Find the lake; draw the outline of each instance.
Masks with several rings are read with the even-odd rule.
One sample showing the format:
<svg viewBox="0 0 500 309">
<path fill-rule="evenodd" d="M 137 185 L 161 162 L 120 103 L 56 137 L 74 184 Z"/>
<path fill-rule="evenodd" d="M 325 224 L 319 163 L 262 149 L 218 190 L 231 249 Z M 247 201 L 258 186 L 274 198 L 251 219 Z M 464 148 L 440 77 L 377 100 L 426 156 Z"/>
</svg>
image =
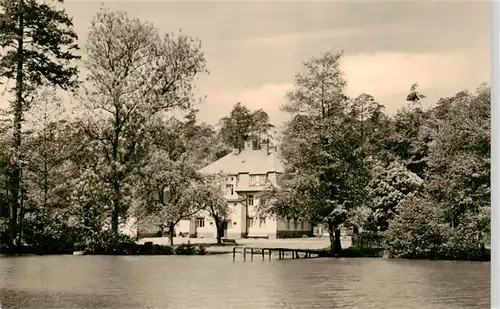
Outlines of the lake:
<svg viewBox="0 0 500 309">
<path fill-rule="evenodd" d="M 393 260 L 385 259 L 296 259 L 264 261 L 256 257 L 253 262 L 237 260 L 234 264 L 230 255 L 208 256 L 44 256 L 0 257 L 1 281 L 0 303 L 2 309 L 17 308 L 111 308 L 115 309 L 164 308 L 256 308 L 260 309 L 273 308 L 416 308 L 423 309 L 490 308 L 490 263 L 476 262 Z"/>
</svg>

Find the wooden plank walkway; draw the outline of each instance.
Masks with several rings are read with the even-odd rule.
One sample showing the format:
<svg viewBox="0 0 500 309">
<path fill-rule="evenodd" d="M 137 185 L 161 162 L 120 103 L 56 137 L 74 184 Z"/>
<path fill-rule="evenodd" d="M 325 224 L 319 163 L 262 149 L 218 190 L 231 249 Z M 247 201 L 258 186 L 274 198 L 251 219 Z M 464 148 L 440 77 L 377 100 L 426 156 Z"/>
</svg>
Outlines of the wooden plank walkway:
<svg viewBox="0 0 500 309">
<path fill-rule="evenodd" d="M 248 247 L 238 248 L 242 250 L 237 250 L 237 247 L 233 247 L 233 263 L 236 258 L 236 253 L 241 253 L 245 262 L 247 259 L 247 255 L 250 255 L 250 259 L 252 262 L 255 256 L 261 256 L 263 261 L 267 255 L 270 261 L 274 251 L 276 256 L 277 255 L 279 260 L 284 259 L 287 257 L 293 259 L 321 257 L 324 250 L 306 249 L 282 248 L 262 248 Z"/>
</svg>

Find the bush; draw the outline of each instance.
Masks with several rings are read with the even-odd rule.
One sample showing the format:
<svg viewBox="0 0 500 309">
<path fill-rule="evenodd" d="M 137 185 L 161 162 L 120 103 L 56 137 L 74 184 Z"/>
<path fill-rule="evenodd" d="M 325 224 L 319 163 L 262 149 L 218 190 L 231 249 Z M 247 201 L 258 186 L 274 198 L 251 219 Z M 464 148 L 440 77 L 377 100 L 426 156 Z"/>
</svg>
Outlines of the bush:
<svg viewBox="0 0 500 309">
<path fill-rule="evenodd" d="M 196 246 L 189 244 L 181 244 L 175 248 L 175 254 L 178 255 L 196 255 L 197 253 Z"/>
<path fill-rule="evenodd" d="M 477 213 L 467 212 L 460 217 L 460 222 L 458 226 L 448 232 L 448 238 L 443 247 L 444 254 L 449 258 L 456 259 L 474 259 L 483 257 L 487 255 L 487 251 L 484 245 L 489 241 L 490 231 L 490 208 L 486 209 L 482 209 Z"/>
<path fill-rule="evenodd" d="M 134 240 L 130 237 L 126 235 L 122 234 L 113 233 L 112 231 L 106 230 L 88 235 L 83 242 L 84 243 L 79 244 L 79 247 L 83 247 L 85 251 L 89 253 L 100 254 L 124 254 L 133 251 L 137 250 L 135 247 L 136 245 Z"/>
<path fill-rule="evenodd" d="M 170 255 L 174 254 L 174 249 L 171 247 L 170 246 L 154 245 L 152 254 L 155 255 Z"/>
<path fill-rule="evenodd" d="M 67 225 L 67 224 L 42 222 L 36 218 L 26 218 L 23 224 L 23 239 L 26 245 L 41 254 L 52 254 L 71 253 L 76 250 L 82 250 L 77 248 L 79 243 L 82 243 L 85 237 L 84 230 L 80 228 Z"/>
<path fill-rule="evenodd" d="M 398 214 L 390 221 L 389 228 L 385 235 L 385 243 L 388 254 L 392 257 L 417 258 L 436 258 L 442 255 L 443 245 L 446 241 L 448 228 L 446 223 L 444 223 L 442 211 L 432 201 L 421 198 L 412 198 L 402 202 L 398 207 Z"/>
<path fill-rule="evenodd" d="M 207 253 L 206 247 L 200 244 L 200 245 L 197 246 L 197 254 L 200 255 L 206 255 Z"/>
<path fill-rule="evenodd" d="M 176 247 L 174 251 L 176 255 L 206 255 L 207 253 L 206 247 L 200 244 L 198 245 L 194 245 L 187 243 L 189 244 L 182 244 Z"/>
</svg>

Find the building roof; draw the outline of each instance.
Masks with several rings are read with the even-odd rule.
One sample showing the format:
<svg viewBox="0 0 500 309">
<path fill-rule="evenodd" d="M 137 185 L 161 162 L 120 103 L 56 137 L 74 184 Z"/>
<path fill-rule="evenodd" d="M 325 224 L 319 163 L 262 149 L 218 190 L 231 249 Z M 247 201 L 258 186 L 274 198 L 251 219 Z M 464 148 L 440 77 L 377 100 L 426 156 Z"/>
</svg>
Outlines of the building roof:
<svg viewBox="0 0 500 309">
<path fill-rule="evenodd" d="M 234 152 L 229 154 L 201 169 L 200 172 L 206 174 L 214 174 L 222 172 L 223 174 L 230 175 L 235 175 L 240 173 L 261 174 L 265 174 L 272 172 L 283 173 L 283 164 L 274 150 L 269 151 L 268 154 L 262 150 L 243 149 L 239 154 Z"/>
</svg>

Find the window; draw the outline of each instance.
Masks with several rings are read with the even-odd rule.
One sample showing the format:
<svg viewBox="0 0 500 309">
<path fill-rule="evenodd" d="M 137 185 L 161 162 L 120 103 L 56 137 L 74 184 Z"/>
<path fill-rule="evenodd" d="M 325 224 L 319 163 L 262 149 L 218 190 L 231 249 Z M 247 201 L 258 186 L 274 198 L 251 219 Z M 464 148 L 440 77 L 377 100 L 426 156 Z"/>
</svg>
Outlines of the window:
<svg viewBox="0 0 500 309">
<path fill-rule="evenodd" d="M 297 229 L 298 228 L 298 224 L 297 220 L 294 220 L 294 228 Z"/>
<path fill-rule="evenodd" d="M 250 186 L 263 186 L 266 184 L 267 178 L 267 174 L 260 174 L 258 175 L 250 175 Z"/>
<path fill-rule="evenodd" d="M 248 195 L 248 204 L 249 206 L 253 206 L 254 204 L 254 196 L 252 195 Z"/>
<path fill-rule="evenodd" d="M 287 226 L 287 229 L 290 229 L 290 222 L 289 218 L 286 222 Z"/>
<path fill-rule="evenodd" d="M 260 217 L 259 220 L 259 227 L 261 227 L 261 228 L 265 226 L 266 220 L 266 218 L 264 217 Z"/>
<path fill-rule="evenodd" d="M 234 185 L 232 184 L 226 184 L 226 195 L 233 195 L 234 193 Z"/>
<path fill-rule="evenodd" d="M 205 225 L 205 219 L 203 218 L 197 218 L 196 221 L 196 225 L 197 229 L 199 227 L 204 227 Z"/>
<path fill-rule="evenodd" d="M 253 227 L 253 223 L 254 219 L 253 217 L 249 217 L 248 219 L 247 217 L 247 226 L 248 228 L 252 228 Z"/>
<path fill-rule="evenodd" d="M 303 220 L 301 220 L 300 224 L 301 230 L 304 230 L 304 225 L 305 225 Z"/>
</svg>

